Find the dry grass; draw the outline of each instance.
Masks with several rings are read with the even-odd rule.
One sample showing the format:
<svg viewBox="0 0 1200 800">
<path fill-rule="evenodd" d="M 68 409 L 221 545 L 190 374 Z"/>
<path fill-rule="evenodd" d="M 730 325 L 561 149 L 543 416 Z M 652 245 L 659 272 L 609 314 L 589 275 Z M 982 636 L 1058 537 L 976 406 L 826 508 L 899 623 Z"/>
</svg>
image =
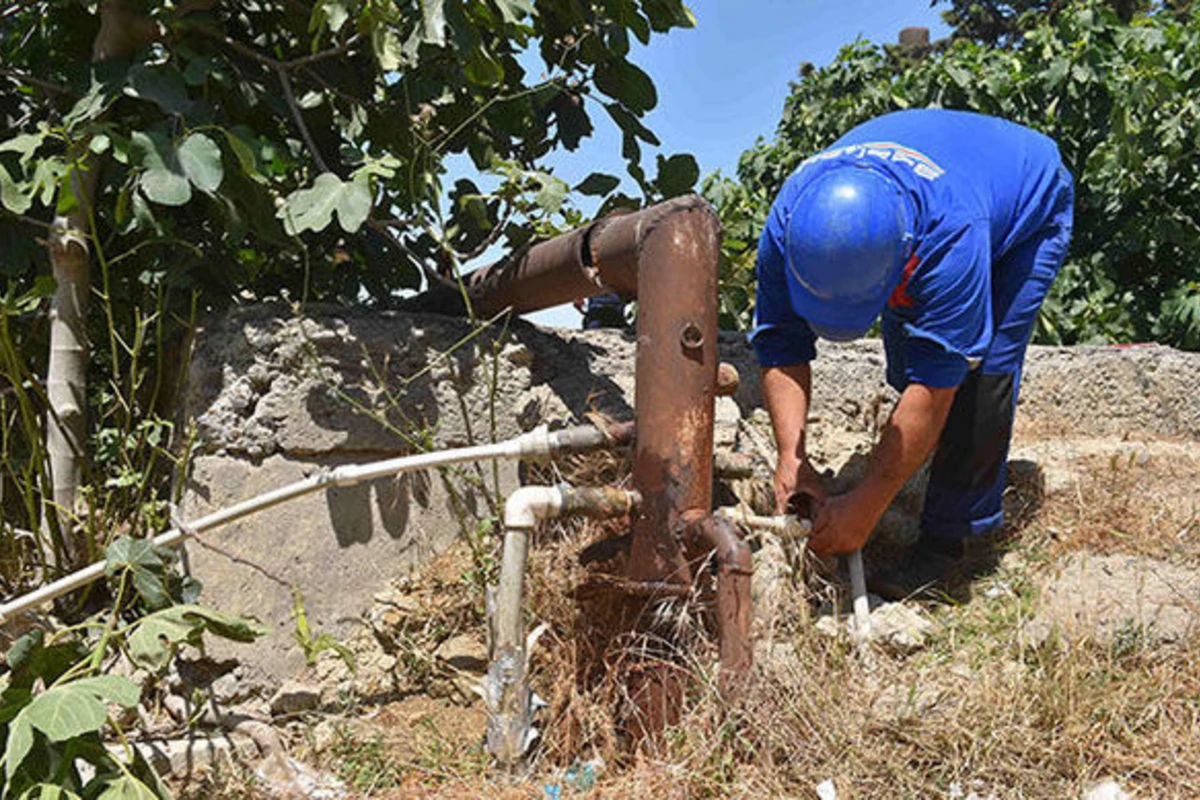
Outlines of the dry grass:
<svg viewBox="0 0 1200 800">
<path fill-rule="evenodd" d="M 397 778 L 371 797 L 545 798 L 544 784 L 562 784 L 562 770 L 578 760 L 601 758 L 607 766 L 588 798 L 814 797 L 816 784 L 831 778 L 841 798 L 959 797 L 1068 798 L 1109 777 L 1140 798 L 1200 798 L 1200 640 L 1165 646 L 1132 629 L 1110 641 L 1053 638 L 1033 645 L 1020 633 L 1038 609 L 1040 566 L 1081 548 L 1170 558 L 1200 567 L 1194 515 L 1186 496 L 1200 477 L 1195 461 L 1147 460 L 1084 459 L 1072 491 L 1043 496 L 1038 483 L 1019 483 L 1009 498 L 1014 555 L 976 584 L 970 602 L 929 609 L 938 629 L 927 648 L 909 657 L 880 652 L 865 666 L 840 642 L 825 638 L 797 619 L 782 619 L 761 656 L 743 704 L 731 710 L 713 690 L 715 655 L 701 621 L 684 614 L 689 687 L 684 718 L 657 741 L 631 751 L 625 732 L 630 723 L 620 667 L 639 644 L 621 633 L 641 621 L 611 599 L 578 603 L 570 593 L 588 574 L 577 555 L 588 543 L 623 532 L 622 523 L 573 522 L 548 528 L 538 535 L 529 568 L 528 596 L 532 622 L 549 626 L 532 654 L 532 684 L 548 704 L 538 721 L 544 735 L 530 774 L 508 779 L 485 767 L 478 711 L 414 698 L 377 713 L 380 748 L 345 748 L 342 759 L 371 752 Z M 438 636 L 479 621 L 461 610 L 471 603 L 472 585 L 444 574 L 437 582 L 439 605 L 460 611 L 444 617 Z M 575 463 L 573 472 L 537 476 L 540 483 L 573 478 L 583 485 L 616 482 L 628 467 L 618 460 Z M 437 736 L 398 735 L 414 716 Z M 367 723 L 357 741 L 373 742 Z M 623 555 L 605 566 L 620 573 Z"/>
<path fill-rule="evenodd" d="M 1067 490 L 1051 496 L 1038 514 L 1032 532 L 1044 534 L 1053 555 L 1080 549 L 1103 553 L 1126 553 L 1200 563 L 1200 501 L 1195 492 L 1200 484 L 1200 463 L 1188 457 L 1171 457 L 1136 449 L 1129 452 L 1081 458 L 1073 464 L 1075 478 Z"/>
<path fill-rule="evenodd" d="M 654 761 L 647 760 L 610 782 L 609 797 L 652 791 L 663 796 L 702 797 L 776 795 L 809 797 L 818 782 L 832 777 L 842 797 L 946 797 L 952 785 L 1005 797 L 1067 798 L 1095 779 L 1112 776 L 1148 797 L 1200 797 L 1200 682 L 1196 648 L 1165 653 L 1133 649 L 1124 653 L 1094 645 L 1052 646 L 1025 652 L 1013 640 L 1011 624 L 1018 622 L 1019 597 L 989 609 L 952 609 L 939 616 L 942 636 L 931 651 L 913 659 L 879 659 L 871 671 L 846 656 L 836 644 L 807 635 L 797 636 L 788 655 L 762 671 L 741 714 L 726 717 L 713 697 L 703 696 Z"/>
</svg>

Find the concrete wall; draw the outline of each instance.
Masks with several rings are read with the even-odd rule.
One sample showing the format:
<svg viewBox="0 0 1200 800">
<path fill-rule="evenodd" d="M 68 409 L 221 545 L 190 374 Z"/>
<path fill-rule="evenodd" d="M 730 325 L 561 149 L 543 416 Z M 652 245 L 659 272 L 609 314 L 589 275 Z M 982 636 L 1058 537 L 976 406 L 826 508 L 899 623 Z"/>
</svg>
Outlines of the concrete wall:
<svg viewBox="0 0 1200 800">
<path fill-rule="evenodd" d="M 190 519 L 306 476 L 327 466 L 392 457 L 427 447 L 444 448 L 507 438 L 547 420 L 577 419 L 593 408 L 621 419 L 632 418 L 635 338 L 619 331 L 550 331 L 519 321 L 468 340 L 470 328 L 460 321 L 429 315 L 401 315 L 312 307 L 302 320 L 273 307 L 253 307 L 213 319 L 197 337 L 184 413 L 196 423 L 200 448 L 185 489 L 184 512 Z M 244 562 L 252 562 L 302 589 L 313 628 L 344 636 L 388 580 L 421 564 L 489 512 L 517 482 L 513 464 L 406 476 L 308 496 L 205 535 L 214 544 L 243 558 L 242 562 L 194 545 L 187 548 L 191 570 L 206 586 L 203 600 L 225 610 L 251 613 L 278 628 L 265 646 L 237 649 L 237 655 L 262 677 L 285 678 L 303 665 L 302 654 L 292 641 L 291 594 Z M 1029 359 L 1017 435 L 1130 436 L 1194 439 L 1200 436 L 1200 356 L 1150 346 L 1145 348 L 1034 348 Z M 895 395 L 883 384 L 883 357 L 878 342 L 823 346 L 816 364 L 811 448 L 817 459 L 836 467 L 852 454 L 866 452 Z M 763 450 L 771 445 L 752 353 L 739 334 L 721 339 L 722 359 L 737 365 L 744 381 L 733 399 L 718 399 L 718 446 Z"/>
</svg>

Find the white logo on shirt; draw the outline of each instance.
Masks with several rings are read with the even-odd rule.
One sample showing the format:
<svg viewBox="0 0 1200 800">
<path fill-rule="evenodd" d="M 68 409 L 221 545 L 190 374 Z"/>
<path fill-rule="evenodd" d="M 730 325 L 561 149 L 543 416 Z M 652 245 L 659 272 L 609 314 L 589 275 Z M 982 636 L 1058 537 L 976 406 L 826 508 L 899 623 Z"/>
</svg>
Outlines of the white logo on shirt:
<svg viewBox="0 0 1200 800">
<path fill-rule="evenodd" d="M 869 142 L 871 143 L 854 144 L 828 150 L 816 154 L 803 161 L 795 172 L 800 172 L 807 164 L 844 157 L 857 158 L 872 158 L 906 165 L 918 176 L 930 181 L 936 180 L 945 174 L 945 170 L 924 154 L 914 149 L 890 142 Z"/>
</svg>

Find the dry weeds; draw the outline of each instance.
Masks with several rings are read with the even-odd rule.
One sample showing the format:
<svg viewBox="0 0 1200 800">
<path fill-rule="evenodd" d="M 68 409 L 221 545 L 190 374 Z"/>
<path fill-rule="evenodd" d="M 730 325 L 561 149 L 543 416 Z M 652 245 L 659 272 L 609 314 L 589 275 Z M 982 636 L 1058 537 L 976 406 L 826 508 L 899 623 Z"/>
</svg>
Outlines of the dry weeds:
<svg viewBox="0 0 1200 800">
<path fill-rule="evenodd" d="M 842 798 L 976 797 L 1070 798 L 1097 781 L 1113 778 L 1137 797 L 1200 798 L 1200 640 L 1164 645 L 1133 628 L 1109 641 L 1051 638 L 1032 645 L 1020 632 L 1037 611 L 1041 567 L 1079 549 L 1166 557 L 1194 568 L 1200 566 L 1191 491 L 1200 475 L 1196 462 L 1155 457 L 1138 460 L 1093 457 L 1077 461 L 1073 489 L 1045 495 L 1042 482 L 1018 480 L 1008 500 L 1013 521 L 1007 543 L 1015 553 L 974 585 L 970 602 L 930 609 L 939 630 L 927 649 L 907 657 L 877 653 L 869 667 L 855 658 L 844 643 L 824 638 L 798 619 L 783 619 L 773 629 L 774 641 L 762 644 L 755 677 L 740 708 L 726 708 L 714 690 L 714 653 L 701 620 L 687 618 L 689 692 L 683 720 L 657 741 L 631 752 L 618 665 L 633 649 L 630 612 L 613 601 L 576 602 L 570 593 L 589 573 L 577 557 L 586 544 L 624 532 L 622 523 L 571 522 L 541 531 L 530 560 L 528 591 L 532 625 L 548 626 L 531 656 L 533 687 L 548 704 L 539 721 L 544 736 L 529 773 L 508 779 L 487 768 L 481 749 L 482 725 L 458 724 L 465 710 L 417 696 L 377 711 L 375 723 L 358 728 L 359 758 L 380 731 L 379 762 L 395 772 L 394 784 L 370 797 L 546 797 L 545 785 L 562 785 L 562 797 L 578 796 L 561 782 L 563 769 L 581 760 L 602 759 L 606 767 L 588 798 L 814 797 L 817 784 L 831 778 Z M 462 611 L 474 601 L 471 584 L 440 574 L 436 592 L 447 614 L 436 627 L 439 638 L 480 622 Z M 537 475 L 538 483 L 573 478 L 583 485 L 617 482 L 628 464 L 592 459 L 573 465 L 574 472 Z M 416 723 L 437 736 L 399 735 L 400 727 Z M 619 573 L 623 555 L 603 567 Z"/>
<path fill-rule="evenodd" d="M 1125 553 L 1200 563 L 1200 499 L 1196 491 L 1200 484 L 1200 463 L 1190 457 L 1172 456 L 1146 448 L 1132 448 L 1127 452 L 1083 457 L 1074 462 L 1075 478 L 1066 490 L 1050 496 L 1038 516 L 1034 531 L 1052 540 L 1051 554 L 1083 549 L 1103 553 Z"/>
</svg>

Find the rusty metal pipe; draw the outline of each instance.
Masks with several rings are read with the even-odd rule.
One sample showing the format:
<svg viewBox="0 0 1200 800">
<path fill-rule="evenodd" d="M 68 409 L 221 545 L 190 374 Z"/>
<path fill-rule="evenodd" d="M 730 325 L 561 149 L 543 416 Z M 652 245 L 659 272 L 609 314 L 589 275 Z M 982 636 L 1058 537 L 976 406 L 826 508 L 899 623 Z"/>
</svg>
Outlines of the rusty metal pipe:
<svg viewBox="0 0 1200 800">
<path fill-rule="evenodd" d="M 717 309 L 720 224 L 712 207 L 698 195 L 678 198 L 635 213 L 605 218 L 574 232 L 538 245 L 467 277 L 465 292 L 476 315 L 492 315 L 509 308 L 518 315 L 607 291 L 638 300 L 635 406 L 637 423 L 632 481 L 642 500 L 633 520 L 629 576 L 630 586 L 692 585 L 692 574 L 682 538 L 689 522 L 709 515 L 712 505 L 714 399 L 718 390 Z M 719 543 L 725 568 L 718 591 L 722 623 L 722 661 L 730 674 L 743 672 L 750 662 L 742 621 L 749 608 L 747 553 L 727 539 L 725 523 L 711 522 L 699 538 Z M 663 696 L 665 708 L 677 708 L 682 696 L 681 684 L 663 670 L 649 667 L 644 677 L 647 697 Z M 457 288 L 416 297 L 407 307 L 456 314 L 464 309 Z M 726 368 L 720 383 L 722 393 L 736 390 L 735 372 Z M 726 643 L 725 620 L 736 626 Z"/>
<path fill-rule="evenodd" d="M 750 637 L 752 614 L 752 603 L 750 582 L 753 570 L 751 550 L 748 544 L 739 536 L 736 524 L 724 516 L 708 515 L 689 528 L 690 537 L 712 551 L 717 565 L 717 609 L 719 630 L 720 672 L 718 684 L 723 697 L 728 701 L 736 698 L 751 667 L 753 653 Z"/>
<path fill-rule="evenodd" d="M 692 575 L 680 542 L 686 513 L 708 513 L 711 509 L 714 400 L 717 375 L 717 275 L 721 226 L 708 203 L 695 196 L 677 199 L 615 221 L 593 244 L 598 264 L 621 257 L 628 238 L 635 238 L 639 265 L 635 406 L 637 415 L 637 435 L 634 450 L 633 483 L 643 498 L 641 513 L 634 519 L 629 578 L 635 581 L 662 580 L 690 584 Z"/>
<path fill-rule="evenodd" d="M 641 501 L 640 494 L 635 491 L 614 487 L 575 487 L 564 485 L 559 487 L 562 500 L 561 515 L 574 515 L 608 519 L 625 516 L 632 512 Z"/>
<path fill-rule="evenodd" d="M 610 258 L 602 264 L 594 262 L 591 243 L 620 217 L 606 217 L 569 233 L 518 251 L 506 258 L 472 272 L 464 277 L 462 290 L 456 285 L 437 286 L 403 303 L 401 307 L 406 310 L 461 315 L 465 313 L 464 293 L 476 315 L 489 317 L 510 308 L 514 314 L 524 314 L 606 292 L 614 292 L 626 299 L 633 299 L 637 293 L 637 264 L 635 252 L 623 258 Z M 627 215 L 635 218 L 646 212 Z"/>
<path fill-rule="evenodd" d="M 690 596 L 692 592 L 691 588 L 684 585 L 662 581 L 633 581 L 609 575 L 600 574 L 592 576 L 576 587 L 573 593 L 576 599 L 586 599 L 607 593 L 616 592 L 626 595 L 651 598 L 668 597 L 684 598 Z"/>
</svg>

